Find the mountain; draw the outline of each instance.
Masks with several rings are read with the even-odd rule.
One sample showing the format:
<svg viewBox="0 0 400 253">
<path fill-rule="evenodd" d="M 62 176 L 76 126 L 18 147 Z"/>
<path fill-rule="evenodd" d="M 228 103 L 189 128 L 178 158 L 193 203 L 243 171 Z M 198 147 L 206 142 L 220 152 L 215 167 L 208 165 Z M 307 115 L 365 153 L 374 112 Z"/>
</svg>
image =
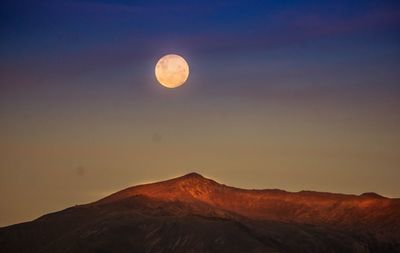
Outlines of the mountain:
<svg viewBox="0 0 400 253">
<path fill-rule="evenodd" d="M 321 253 L 326 252 L 400 252 L 400 199 L 390 199 L 374 193 L 366 193 L 359 195 L 351 195 L 303 191 L 295 193 L 281 190 L 246 190 L 223 185 L 195 173 L 165 181 L 131 187 L 89 204 L 77 206 L 43 216 L 33 221 L 0 228 L 0 252 L 54 252 L 104 252 L 183 252 L 297 252 Z"/>
</svg>

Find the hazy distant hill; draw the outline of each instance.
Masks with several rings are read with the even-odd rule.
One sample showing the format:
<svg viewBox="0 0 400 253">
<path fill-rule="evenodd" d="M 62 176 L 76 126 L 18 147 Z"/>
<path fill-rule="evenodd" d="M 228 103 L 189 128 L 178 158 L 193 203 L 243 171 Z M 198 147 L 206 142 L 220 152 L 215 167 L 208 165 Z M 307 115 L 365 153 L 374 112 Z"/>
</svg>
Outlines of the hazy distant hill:
<svg viewBox="0 0 400 253">
<path fill-rule="evenodd" d="M 359 196 L 305 191 L 294 193 L 278 190 L 247 190 L 226 186 L 205 178 L 198 174 L 192 173 L 185 176 L 166 181 L 132 187 L 121 191 L 93 203 L 69 208 L 62 211 L 46 215 L 34 221 L 0 228 L 0 252 L 99 252 L 186 252 L 278 252 L 287 253 L 314 252 L 318 253 L 327 252 L 400 252 L 400 200 L 386 198 L 373 193 L 367 193 Z"/>
</svg>

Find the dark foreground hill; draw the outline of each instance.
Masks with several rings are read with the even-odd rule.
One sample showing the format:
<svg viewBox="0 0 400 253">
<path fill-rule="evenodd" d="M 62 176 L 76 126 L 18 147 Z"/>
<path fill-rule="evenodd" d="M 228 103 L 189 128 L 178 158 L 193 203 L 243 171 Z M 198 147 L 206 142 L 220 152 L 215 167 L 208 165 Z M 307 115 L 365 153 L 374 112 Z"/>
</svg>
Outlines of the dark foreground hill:
<svg viewBox="0 0 400 253">
<path fill-rule="evenodd" d="M 400 252 L 400 200 L 386 198 L 373 193 L 367 193 L 360 196 L 303 191 L 296 194 L 280 190 L 245 190 L 226 186 L 193 173 L 182 177 L 162 182 L 132 187 L 121 191 L 93 203 L 69 208 L 62 211 L 46 215 L 34 221 L 0 228 L 0 252 L 40 252 L 44 253 L 71 252 L 96 252 L 100 253 L 113 252 L 143 253 L 148 252 L 271 252 L 293 253 L 354 252 Z"/>
</svg>

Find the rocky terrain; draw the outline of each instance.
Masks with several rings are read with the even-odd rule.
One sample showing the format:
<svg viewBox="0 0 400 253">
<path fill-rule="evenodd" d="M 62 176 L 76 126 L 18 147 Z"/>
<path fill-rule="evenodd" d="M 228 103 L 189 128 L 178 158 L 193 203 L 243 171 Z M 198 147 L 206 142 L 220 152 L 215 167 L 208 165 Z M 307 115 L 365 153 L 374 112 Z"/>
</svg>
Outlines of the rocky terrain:
<svg viewBox="0 0 400 253">
<path fill-rule="evenodd" d="M 335 194 L 306 191 L 294 193 L 281 190 L 246 190 L 223 185 L 194 173 L 162 182 L 131 187 L 89 204 L 72 207 L 62 211 L 45 215 L 31 222 L 0 228 L 0 252 L 99 252 L 183 252 L 280 252 L 284 253 L 321 252 L 400 252 L 400 199 L 389 199 L 373 193 L 358 195 Z"/>
</svg>

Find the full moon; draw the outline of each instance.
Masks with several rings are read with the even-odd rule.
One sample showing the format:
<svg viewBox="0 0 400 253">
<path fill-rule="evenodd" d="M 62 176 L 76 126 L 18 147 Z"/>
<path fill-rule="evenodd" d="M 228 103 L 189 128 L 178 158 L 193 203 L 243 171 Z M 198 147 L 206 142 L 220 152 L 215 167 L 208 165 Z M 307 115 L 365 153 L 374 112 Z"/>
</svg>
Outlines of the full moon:
<svg viewBox="0 0 400 253">
<path fill-rule="evenodd" d="M 160 84 L 168 88 L 175 88 L 180 86 L 185 83 L 189 75 L 189 66 L 185 59 L 179 55 L 173 54 L 169 54 L 162 57 L 157 63 L 155 67 L 155 73 L 156 77 Z"/>
</svg>

